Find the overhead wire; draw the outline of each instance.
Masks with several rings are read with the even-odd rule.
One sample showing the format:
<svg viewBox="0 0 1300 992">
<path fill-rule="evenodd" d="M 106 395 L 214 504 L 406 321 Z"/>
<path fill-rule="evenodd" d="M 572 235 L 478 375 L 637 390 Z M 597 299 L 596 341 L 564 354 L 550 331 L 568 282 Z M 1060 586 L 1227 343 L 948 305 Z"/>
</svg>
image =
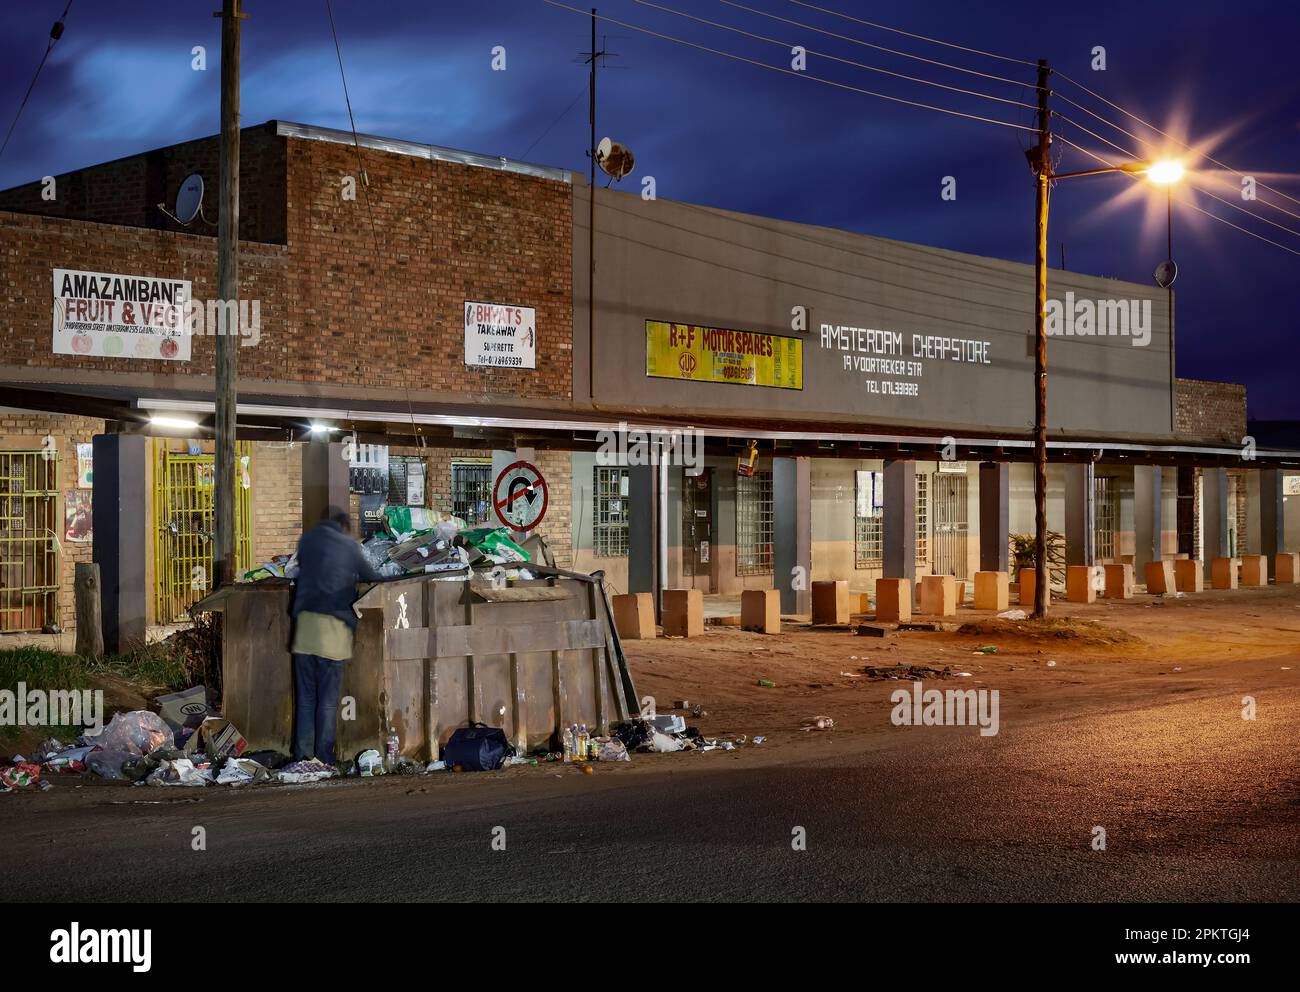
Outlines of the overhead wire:
<svg viewBox="0 0 1300 992">
<path fill-rule="evenodd" d="M 64 23 L 72 5 L 73 0 L 69 0 L 63 12 L 59 19 L 53 25 L 50 30 L 47 46 L 12 121 L 0 146 L 0 157 L 2 157 L 34 89 L 36 83 L 46 63 L 53 48 L 64 32 Z"/>
<path fill-rule="evenodd" d="M 805 46 L 805 51 L 809 54 L 835 62 L 917 83 L 1015 106 L 1033 108 L 1030 104 L 1013 99 L 1006 98 L 905 74 L 814 50 Z M 779 40 L 701 17 L 648 0 L 632 0 L 637 4 L 655 9 L 753 39 L 763 41 L 787 49 L 792 47 L 789 42 Z"/>
<path fill-rule="evenodd" d="M 958 111 L 874 91 L 780 66 L 776 66 L 730 52 L 686 40 L 605 15 L 594 15 L 598 19 L 653 37 L 732 60 L 748 64 L 786 75 L 821 83 L 835 88 L 858 93 L 900 104 L 933 111 L 947 115 L 1019 130 L 1036 130 L 1011 122 Z M 541 0 L 545 4 L 589 18 L 593 16 L 590 12 L 555 0 Z"/>
</svg>

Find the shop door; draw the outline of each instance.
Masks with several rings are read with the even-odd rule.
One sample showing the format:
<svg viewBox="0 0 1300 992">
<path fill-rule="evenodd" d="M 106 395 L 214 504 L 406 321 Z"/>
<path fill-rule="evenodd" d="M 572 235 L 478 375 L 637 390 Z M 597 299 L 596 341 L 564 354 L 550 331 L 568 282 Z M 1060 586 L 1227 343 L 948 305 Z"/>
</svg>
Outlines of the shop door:
<svg viewBox="0 0 1300 992">
<path fill-rule="evenodd" d="M 712 512 L 712 470 L 704 467 L 699 475 L 693 476 L 683 472 L 683 521 L 682 536 L 683 574 L 687 580 L 703 580 L 690 582 L 691 587 L 708 589 L 714 548 Z"/>
<path fill-rule="evenodd" d="M 968 498 L 968 479 L 965 475 L 934 473 L 931 484 L 933 551 L 932 571 L 937 575 L 951 575 L 962 581 L 967 580 Z"/>
<path fill-rule="evenodd" d="M 188 608 L 215 588 L 212 550 L 215 527 L 214 493 L 215 457 L 211 454 L 193 454 L 169 451 L 159 442 L 154 478 L 155 586 L 155 623 L 166 624 L 188 620 Z M 236 524 L 236 578 L 252 567 L 250 512 L 251 470 L 251 446 L 243 441 L 237 445 Z"/>
<path fill-rule="evenodd" d="M 0 632 L 39 631 L 47 625 L 58 622 L 59 563 L 59 524 L 57 518 L 58 462 L 52 450 L 0 451 Z"/>
</svg>

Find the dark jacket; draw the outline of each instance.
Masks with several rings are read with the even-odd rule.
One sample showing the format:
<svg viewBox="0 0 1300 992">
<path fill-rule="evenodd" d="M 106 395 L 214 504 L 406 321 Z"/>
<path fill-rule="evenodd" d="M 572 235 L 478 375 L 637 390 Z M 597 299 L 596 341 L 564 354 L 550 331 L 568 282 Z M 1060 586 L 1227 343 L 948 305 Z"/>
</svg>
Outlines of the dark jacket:
<svg viewBox="0 0 1300 992">
<path fill-rule="evenodd" d="M 352 606 L 356 598 L 356 586 L 359 581 L 378 581 L 382 576 L 370 564 L 358 543 L 331 520 L 324 520 L 300 538 L 297 549 L 298 572 L 291 613 L 295 617 L 301 612 L 306 611 L 336 616 L 355 630 L 358 620 Z"/>
</svg>

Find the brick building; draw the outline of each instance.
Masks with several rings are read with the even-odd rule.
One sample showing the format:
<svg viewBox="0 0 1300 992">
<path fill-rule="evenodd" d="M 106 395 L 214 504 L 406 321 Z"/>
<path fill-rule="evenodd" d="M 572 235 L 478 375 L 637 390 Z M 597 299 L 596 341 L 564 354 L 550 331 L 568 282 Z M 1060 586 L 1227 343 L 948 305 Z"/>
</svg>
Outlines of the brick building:
<svg viewBox="0 0 1300 992">
<path fill-rule="evenodd" d="M 594 234 L 586 226 L 589 187 L 571 172 L 422 144 L 275 121 L 245 129 L 241 143 L 240 300 L 256 301 L 238 358 L 244 565 L 288 553 L 323 501 L 347 499 L 359 519 L 376 501 L 349 488 L 344 437 L 374 447 L 425 484 L 401 489 L 390 469 L 385 497 L 490 520 L 486 490 L 502 466 L 526 456 L 550 485 L 544 536 L 561 566 L 604 571 L 615 591 L 694 586 L 714 595 L 779 586 L 790 609 L 806 608 L 806 593 L 781 581 L 793 567 L 868 591 L 880 575 L 970 574 L 1007 561 L 1008 536 L 1033 529 L 1027 308 L 1032 271 L 1018 264 L 599 189 Z M 59 273 L 124 277 L 123 293 L 176 291 L 201 304 L 216 297 L 215 196 L 187 226 L 170 215 L 178 188 L 195 173 L 217 188 L 216 137 L 166 147 L 0 192 L 0 384 L 0 460 L 10 514 L 0 538 L 0 630 L 70 624 L 72 569 L 91 543 L 64 539 L 89 480 L 78 473 L 77 445 L 96 444 L 96 506 L 118 508 L 103 544 L 142 565 L 119 583 L 119 612 L 134 625 L 175 620 L 207 584 L 214 337 L 186 334 L 168 356 L 160 333 L 91 336 Z M 1171 328 L 1163 291 L 1053 270 L 1052 302 L 1085 297 L 1125 317 L 1122 335 L 1052 340 L 1050 526 L 1065 535 L 1071 563 L 1282 550 L 1285 477 L 1300 464 L 1293 450 L 1244 451 L 1245 387 L 1170 379 Z M 512 365 L 471 355 L 471 310 L 479 304 L 528 315 L 526 354 Z M 698 464 L 651 465 L 626 452 L 629 426 L 699 437 Z M 753 476 L 736 471 L 753 447 Z"/>
</svg>

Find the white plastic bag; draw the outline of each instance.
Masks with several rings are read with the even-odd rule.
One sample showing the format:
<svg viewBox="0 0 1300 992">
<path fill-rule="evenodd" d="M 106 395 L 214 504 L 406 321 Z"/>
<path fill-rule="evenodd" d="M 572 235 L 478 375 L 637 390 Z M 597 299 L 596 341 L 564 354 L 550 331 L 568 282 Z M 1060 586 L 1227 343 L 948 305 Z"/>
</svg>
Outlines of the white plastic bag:
<svg viewBox="0 0 1300 992">
<path fill-rule="evenodd" d="M 106 751 L 127 751 L 134 755 L 146 755 L 160 746 L 172 744 L 174 739 L 172 730 L 158 714 L 143 710 L 115 714 L 108 726 L 95 736 L 82 736 L 86 744 L 97 746 Z"/>
</svg>

